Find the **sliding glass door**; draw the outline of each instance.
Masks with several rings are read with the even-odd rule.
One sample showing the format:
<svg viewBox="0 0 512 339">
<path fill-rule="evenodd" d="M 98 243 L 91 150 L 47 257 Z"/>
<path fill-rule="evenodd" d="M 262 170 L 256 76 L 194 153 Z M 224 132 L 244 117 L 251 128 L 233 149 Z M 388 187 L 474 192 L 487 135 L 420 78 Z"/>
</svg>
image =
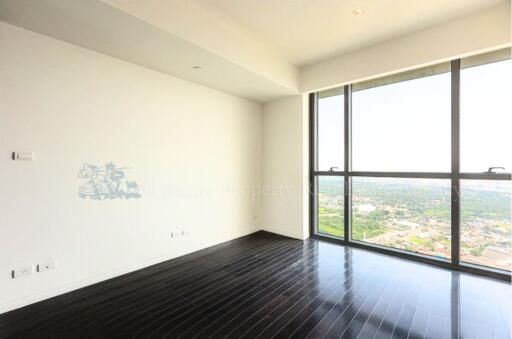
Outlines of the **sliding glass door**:
<svg viewBox="0 0 512 339">
<path fill-rule="evenodd" d="M 512 164 L 510 130 L 512 123 L 512 108 L 507 93 L 512 86 L 510 51 L 505 50 L 437 65 L 317 93 L 311 95 L 311 138 L 312 230 L 317 236 L 330 238 L 345 243 L 444 264 L 456 268 L 483 272 L 492 271 L 498 276 L 512 269 L 511 174 Z"/>
</svg>

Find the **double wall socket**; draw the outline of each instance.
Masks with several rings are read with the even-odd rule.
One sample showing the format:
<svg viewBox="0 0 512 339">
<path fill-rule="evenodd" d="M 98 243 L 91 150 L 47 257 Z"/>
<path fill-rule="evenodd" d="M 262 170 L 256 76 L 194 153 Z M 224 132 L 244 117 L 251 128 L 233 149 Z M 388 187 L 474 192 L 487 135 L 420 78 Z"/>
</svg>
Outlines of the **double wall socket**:
<svg viewBox="0 0 512 339">
<path fill-rule="evenodd" d="M 178 231 L 172 231 L 170 234 L 171 238 L 176 238 L 185 236 L 189 234 L 189 232 L 185 230 L 180 230 Z"/>
<path fill-rule="evenodd" d="M 21 266 L 12 270 L 11 274 L 13 279 L 18 278 L 25 276 L 30 275 L 34 273 L 34 266 L 30 265 L 25 265 L 27 266 Z M 37 272 L 42 272 L 56 268 L 56 264 L 55 260 L 51 259 L 35 266 L 37 270 Z"/>
</svg>

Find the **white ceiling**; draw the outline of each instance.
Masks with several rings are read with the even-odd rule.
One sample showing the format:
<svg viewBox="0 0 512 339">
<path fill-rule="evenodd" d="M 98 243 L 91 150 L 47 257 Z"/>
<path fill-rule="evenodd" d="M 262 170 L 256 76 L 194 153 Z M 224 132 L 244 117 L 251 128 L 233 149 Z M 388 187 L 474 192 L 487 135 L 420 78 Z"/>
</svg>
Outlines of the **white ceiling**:
<svg viewBox="0 0 512 339">
<path fill-rule="evenodd" d="M 304 71 L 312 67 L 322 65 L 321 61 L 328 59 L 327 63 L 348 52 L 403 36 L 415 31 L 421 32 L 429 26 L 442 27 L 443 23 L 475 13 L 484 13 L 489 6 L 508 13 L 505 21 L 510 22 L 510 5 L 494 7 L 500 3 L 510 4 L 510 0 L 86 0 L 0 0 L 0 20 L 161 72 L 255 101 L 262 102 L 299 94 Z M 465 39 L 480 40 L 479 34 L 485 36 L 485 29 L 492 24 L 484 20 L 482 26 Z M 365 65 L 381 57 L 379 53 L 373 53 Z M 364 14 L 355 16 L 352 12 L 355 8 L 364 8 Z M 449 44 L 461 39 L 457 36 L 449 37 Z M 509 25 L 498 22 L 498 29 Z M 203 67 L 199 71 L 192 68 L 196 65 Z"/>
<path fill-rule="evenodd" d="M 510 0 L 191 0 L 232 22 L 238 22 L 261 36 L 270 44 L 276 47 L 291 63 L 300 67 L 314 63 L 372 44 L 441 23 L 442 22 L 465 16 L 500 3 L 510 2 Z M 363 8 L 364 13 L 357 16 L 352 13 L 355 8 Z"/>
<path fill-rule="evenodd" d="M 235 50 L 241 46 L 235 41 L 225 41 L 226 33 L 219 47 L 225 51 L 214 50 L 215 43 L 210 46 L 197 39 L 184 39 L 154 22 L 111 6 L 105 2 L 96 0 L 0 0 L 0 20 L 61 40 L 164 73 L 184 79 L 258 102 L 263 102 L 298 94 L 298 82 L 295 68 L 287 63 L 275 64 L 276 59 L 271 55 L 266 55 L 258 49 L 258 60 L 268 61 L 259 67 L 255 67 L 255 61 L 241 57 L 236 58 L 226 45 Z M 189 8 L 187 27 L 200 27 L 191 20 L 201 20 L 194 8 Z M 162 9 L 161 4 L 173 4 L 168 0 L 153 1 L 158 7 L 142 6 L 157 11 Z M 171 12 L 173 15 L 184 16 L 185 12 Z M 132 4 L 150 4 L 136 0 Z M 203 27 L 202 35 L 206 34 L 208 27 Z M 193 66 L 200 66 L 201 70 L 195 70 Z M 130 1 L 122 0 L 126 5 Z M 166 20 L 173 19 L 165 16 Z"/>
</svg>

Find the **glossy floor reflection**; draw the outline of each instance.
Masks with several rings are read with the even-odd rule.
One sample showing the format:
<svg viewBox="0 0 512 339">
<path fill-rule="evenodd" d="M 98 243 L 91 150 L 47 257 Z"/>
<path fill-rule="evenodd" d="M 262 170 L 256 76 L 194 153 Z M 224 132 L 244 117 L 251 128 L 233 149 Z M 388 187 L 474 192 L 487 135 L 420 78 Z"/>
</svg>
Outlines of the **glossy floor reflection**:
<svg viewBox="0 0 512 339">
<path fill-rule="evenodd" d="M 32 338 L 273 338 L 510 338 L 512 297 L 510 284 L 378 254 L 315 240 L 300 241 L 260 232 L 256 234 L 138 271 L 21 309 L 0 316 L 0 337 Z"/>
</svg>

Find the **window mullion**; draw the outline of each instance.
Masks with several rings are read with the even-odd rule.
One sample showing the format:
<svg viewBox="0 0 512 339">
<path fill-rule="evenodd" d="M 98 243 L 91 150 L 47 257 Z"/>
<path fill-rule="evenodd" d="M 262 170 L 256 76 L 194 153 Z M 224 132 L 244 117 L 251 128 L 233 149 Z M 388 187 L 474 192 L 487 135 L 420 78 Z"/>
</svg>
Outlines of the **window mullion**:
<svg viewBox="0 0 512 339">
<path fill-rule="evenodd" d="M 452 60 L 451 67 L 451 169 L 452 175 L 451 184 L 452 188 L 451 193 L 451 251 L 452 264 L 459 265 L 460 259 L 460 59 Z"/>
<path fill-rule="evenodd" d="M 309 170 L 309 209 L 310 235 L 314 235 L 317 233 L 316 224 L 316 199 L 317 195 L 316 190 L 316 183 L 315 172 L 317 168 L 317 135 L 317 93 L 310 93 L 309 98 Z"/>
<path fill-rule="evenodd" d="M 351 178 L 348 174 L 352 169 L 352 99 L 352 90 L 351 85 L 346 85 L 344 88 L 344 173 L 345 171 L 344 190 L 344 237 L 347 242 L 351 241 L 352 235 L 352 195 Z"/>
</svg>

